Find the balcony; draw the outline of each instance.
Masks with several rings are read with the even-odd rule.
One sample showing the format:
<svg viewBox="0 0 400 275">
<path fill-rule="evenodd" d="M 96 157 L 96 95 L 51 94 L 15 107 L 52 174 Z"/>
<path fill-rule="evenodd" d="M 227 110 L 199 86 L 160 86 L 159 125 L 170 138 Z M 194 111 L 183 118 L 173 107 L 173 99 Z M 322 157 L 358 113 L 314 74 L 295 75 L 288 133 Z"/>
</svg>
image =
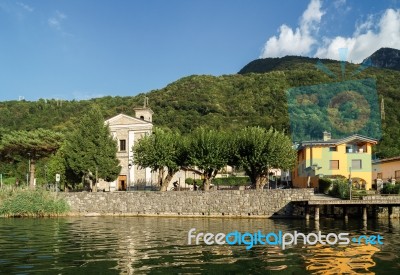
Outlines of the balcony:
<svg viewBox="0 0 400 275">
<path fill-rule="evenodd" d="M 367 152 L 366 147 L 367 146 L 346 146 L 346 153 L 365 153 Z"/>
</svg>

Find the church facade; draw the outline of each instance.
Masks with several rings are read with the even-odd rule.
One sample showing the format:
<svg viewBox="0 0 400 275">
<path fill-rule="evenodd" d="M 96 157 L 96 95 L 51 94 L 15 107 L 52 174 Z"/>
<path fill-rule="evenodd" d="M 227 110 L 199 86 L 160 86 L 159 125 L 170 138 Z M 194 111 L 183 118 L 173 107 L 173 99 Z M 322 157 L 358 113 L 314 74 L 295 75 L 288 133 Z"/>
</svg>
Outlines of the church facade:
<svg viewBox="0 0 400 275">
<path fill-rule="evenodd" d="M 131 189 L 136 185 L 140 185 L 144 186 L 151 185 L 152 179 L 152 173 L 150 168 L 140 168 L 133 163 L 133 155 L 132 148 L 135 143 L 142 138 L 152 133 L 153 126 L 152 119 L 153 112 L 151 109 L 144 106 L 143 108 L 135 108 L 135 118 L 124 114 L 117 115 L 105 121 L 109 126 L 111 134 L 116 141 L 118 147 L 117 158 L 119 159 L 121 167 L 121 171 L 118 177 L 115 181 L 107 183 L 105 182 L 100 182 L 99 187 L 107 191 L 126 191 Z"/>
</svg>

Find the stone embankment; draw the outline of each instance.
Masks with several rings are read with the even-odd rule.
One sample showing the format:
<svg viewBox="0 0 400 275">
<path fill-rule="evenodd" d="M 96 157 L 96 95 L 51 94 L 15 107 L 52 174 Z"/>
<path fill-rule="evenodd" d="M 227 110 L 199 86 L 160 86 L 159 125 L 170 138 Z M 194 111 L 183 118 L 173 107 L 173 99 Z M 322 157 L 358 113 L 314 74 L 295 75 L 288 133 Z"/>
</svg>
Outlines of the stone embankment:
<svg viewBox="0 0 400 275">
<path fill-rule="evenodd" d="M 314 194 L 313 189 L 285 189 L 283 190 L 266 190 L 259 192 L 255 190 L 235 191 L 216 191 L 204 192 L 200 191 L 160 192 L 147 192 L 143 191 L 129 192 L 82 192 L 60 193 L 60 195 L 66 199 L 71 208 L 71 215 L 94 216 L 110 215 L 123 216 L 207 216 L 250 217 L 264 217 L 269 218 L 275 216 L 290 216 L 297 213 L 295 206 L 292 202 L 307 202 Z"/>
</svg>

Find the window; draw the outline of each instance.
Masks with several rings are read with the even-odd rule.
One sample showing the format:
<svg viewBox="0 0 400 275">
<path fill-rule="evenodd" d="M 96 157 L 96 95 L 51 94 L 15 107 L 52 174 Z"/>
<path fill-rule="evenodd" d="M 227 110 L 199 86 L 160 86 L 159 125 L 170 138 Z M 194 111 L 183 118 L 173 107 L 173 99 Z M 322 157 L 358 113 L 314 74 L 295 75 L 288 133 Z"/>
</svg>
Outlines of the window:
<svg viewBox="0 0 400 275">
<path fill-rule="evenodd" d="M 383 179 L 383 174 L 381 173 L 377 173 L 377 179 Z"/>
<path fill-rule="evenodd" d="M 140 119 L 143 120 L 144 120 L 144 116 L 140 116 Z"/>
<path fill-rule="evenodd" d="M 331 170 L 335 170 L 339 169 L 339 160 L 331 160 L 330 163 L 330 168 Z"/>
<path fill-rule="evenodd" d="M 400 170 L 396 170 L 395 173 L 395 178 L 396 180 L 400 179 Z"/>
<path fill-rule="evenodd" d="M 329 151 L 337 151 L 337 147 L 335 146 L 330 146 L 329 149 Z"/>
<path fill-rule="evenodd" d="M 120 146 L 120 151 L 126 151 L 126 140 L 120 140 L 119 144 Z"/>
<path fill-rule="evenodd" d="M 362 160 L 358 159 L 354 159 L 356 160 L 352 160 L 352 169 L 362 169 Z"/>
</svg>

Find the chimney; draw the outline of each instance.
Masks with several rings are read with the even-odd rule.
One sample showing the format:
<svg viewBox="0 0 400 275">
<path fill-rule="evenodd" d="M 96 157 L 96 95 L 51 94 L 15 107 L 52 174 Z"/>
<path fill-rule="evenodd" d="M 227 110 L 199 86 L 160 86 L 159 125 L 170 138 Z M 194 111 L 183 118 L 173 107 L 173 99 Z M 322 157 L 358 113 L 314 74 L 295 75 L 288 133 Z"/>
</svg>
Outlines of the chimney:
<svg viewBox="0 0 400 275">
<path fill-rule="evenodd" d="M 323 141 L 327 141 L 331 139 L 331 133 L 326 131 L 324 131 L 323 134 Z"/>
</svg>

